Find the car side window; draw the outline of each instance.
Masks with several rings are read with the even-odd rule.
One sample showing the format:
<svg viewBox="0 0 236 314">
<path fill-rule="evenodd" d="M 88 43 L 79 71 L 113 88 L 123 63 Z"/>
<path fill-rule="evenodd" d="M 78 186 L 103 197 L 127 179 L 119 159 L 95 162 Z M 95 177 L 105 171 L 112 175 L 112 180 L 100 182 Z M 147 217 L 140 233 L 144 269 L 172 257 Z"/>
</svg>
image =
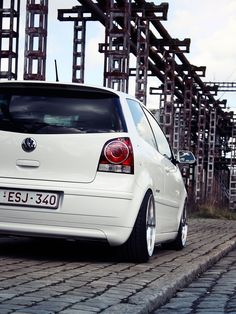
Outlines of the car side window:
<svg viewBox="0 0 236 314">
<path fill-rule="evenodd" d="M 167 157 L 171 159 L 172 157 L 172 153 L 168 142 L 164 134 L 155 118 L 152 115 L 146 108 L 142 108 L 145 110 L 145 114 L 146 114 L 151 126 L 154 133 L 159 152 Z"/>
<path fill-rule="evenodd" d="M 137 101 L 131 99 L 127 99 L 127 102 L 132 116 L 137 130 L 139 134 L 142 138 L 156 149 L 157 149 L 155 138 L 149 123 L 146 116 L 143 111 L 140 105 Z"/>
</svg>

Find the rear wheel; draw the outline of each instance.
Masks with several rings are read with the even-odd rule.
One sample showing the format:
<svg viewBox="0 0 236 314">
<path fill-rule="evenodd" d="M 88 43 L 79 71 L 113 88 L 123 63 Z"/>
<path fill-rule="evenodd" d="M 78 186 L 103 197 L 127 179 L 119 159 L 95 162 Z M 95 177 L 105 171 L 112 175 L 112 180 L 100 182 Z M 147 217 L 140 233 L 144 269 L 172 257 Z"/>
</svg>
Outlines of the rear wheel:
<svg viewBox="0 0 236 314">
<path fill-rule="evenodd" d="M 126 243 L 121 247 L 122 252 L 128 260 L 135 262 L 147 262 L 153 254 L 155 243 L 156 226 L 155 209 L 154 200 L 153 196 L 151 192 L 147 192 L 145 196 L 141 205 L 140 210 L 135 223 L 134 227 L 130 236 Z"/>
</svg>

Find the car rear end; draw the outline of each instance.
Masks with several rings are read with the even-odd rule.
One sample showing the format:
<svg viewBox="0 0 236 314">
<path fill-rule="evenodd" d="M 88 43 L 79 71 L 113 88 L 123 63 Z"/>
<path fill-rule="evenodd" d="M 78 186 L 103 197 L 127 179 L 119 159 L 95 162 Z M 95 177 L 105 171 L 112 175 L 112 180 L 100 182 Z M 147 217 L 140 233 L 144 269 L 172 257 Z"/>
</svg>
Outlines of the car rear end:
<svg viewBox="0 0 236 314">
<path fill-rule="evenodd" d="M 1 82 L 0 87 L 0 144 L 1 148 L 0 165 L 0 233 L 9 234 L 52 236 L 57 237 L 91 239 L 107 241 L 112 245 L 119 245 L 126 241 L 131 231 L 139 207 L 133 193 L 138 193 L 135 182 L 133 149 L 132 140 L 129 135 L 122 105 L 118 94 L 109 90 L 70 84 L 53 84 L 38 82 Z"/>
</svg>

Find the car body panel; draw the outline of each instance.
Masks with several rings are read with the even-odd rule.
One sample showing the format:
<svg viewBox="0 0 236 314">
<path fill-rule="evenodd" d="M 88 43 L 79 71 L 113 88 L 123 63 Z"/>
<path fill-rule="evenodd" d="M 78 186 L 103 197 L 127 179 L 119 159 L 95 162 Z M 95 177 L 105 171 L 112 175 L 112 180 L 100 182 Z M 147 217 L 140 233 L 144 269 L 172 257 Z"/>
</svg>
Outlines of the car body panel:
<svg viewBox="0 0 236 314">
<path fill-rule="evenodd" d="M 97 168 L 101 152 L 104 144 L 109 139 L 113 137 L 104 133 L 96 134 L 96 142 L 93 134 L 42 134 L 25 134 L 9 132 L 0 132 L 0 142 L 4 149 L 1 153 L 0 158 L 0 163 L 4 163 L 4 167 L 1 169 L 0 176 L 3 177 L 29 179 L 34 179 L 36 176 L 38 180 L 46 180 L 49 178 L 53 181 L 77 182 L 88 183 L 93 181 L 97 172 Z M 33 138 L 37 144 L 36 149 L 30 153 L 25 152 L 21 146 L 22 142 L 27 138 Z"/>
</svg>

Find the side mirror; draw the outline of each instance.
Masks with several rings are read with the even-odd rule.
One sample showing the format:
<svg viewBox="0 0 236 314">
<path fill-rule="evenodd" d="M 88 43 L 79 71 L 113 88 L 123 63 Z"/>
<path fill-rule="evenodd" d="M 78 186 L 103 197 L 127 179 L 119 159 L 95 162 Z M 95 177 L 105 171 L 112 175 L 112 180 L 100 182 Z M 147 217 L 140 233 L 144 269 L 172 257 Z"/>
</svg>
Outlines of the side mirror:
<svg viewBox="0 0 236 314">
<path fill-rule="evenodd" d="M 191 151 L 178 151 L 177 156 L 177 161 L 181 164 L 194 164 L 196 161 L 196 159 L 194 155 Z"/>
</svg>

